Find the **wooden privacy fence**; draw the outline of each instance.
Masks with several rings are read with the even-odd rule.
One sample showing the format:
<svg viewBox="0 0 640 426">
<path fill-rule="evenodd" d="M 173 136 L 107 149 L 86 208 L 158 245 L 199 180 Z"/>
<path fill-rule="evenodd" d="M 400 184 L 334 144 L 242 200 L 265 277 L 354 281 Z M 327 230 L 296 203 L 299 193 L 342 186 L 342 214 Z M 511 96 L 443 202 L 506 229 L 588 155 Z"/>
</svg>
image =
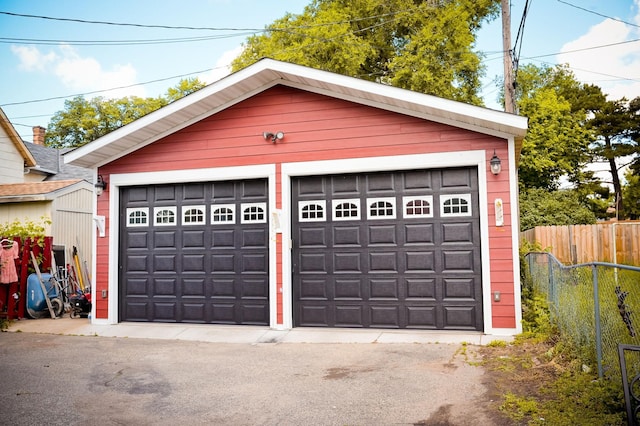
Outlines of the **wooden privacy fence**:
<svg viewBox="0 0 640 426">
<path fill-rule="evenodd" d="M 537 227 L 520 233 L 520 240 L 539 244 L 542 249 L 550 251 L 557 259 L 566 264 L 573 264 L 595 262 L 605 262 L 640 266 L 640 221 L 620 221 L 616 222 L 607 222 L 589 225 L 544 226 Z"/>
</svg>

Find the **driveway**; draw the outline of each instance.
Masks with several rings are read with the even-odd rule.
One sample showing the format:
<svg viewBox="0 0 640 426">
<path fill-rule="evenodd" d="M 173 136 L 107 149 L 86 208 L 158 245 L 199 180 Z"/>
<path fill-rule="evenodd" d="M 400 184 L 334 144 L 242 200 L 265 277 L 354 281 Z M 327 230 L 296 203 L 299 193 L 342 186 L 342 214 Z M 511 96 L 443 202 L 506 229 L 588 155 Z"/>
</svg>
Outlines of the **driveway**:
<svg viewBox="0 0 640 426">
<path fill-rule="evenodd" d="M 488 403 L 483 382 L 483 369 L 476 364 L 474 346 L 450 343 L 231 343 L 114 337 L 76 336 L 25 332 L 0 333 L 0 392 L 2 403 L 0 423 L 16 425 L 48 424 L 153 425 L 198 424 L 238 425 L 325 425 L 414 424 L 437 425 L 481 425 L 493 423 L 486 409 Z"/>
</svg>

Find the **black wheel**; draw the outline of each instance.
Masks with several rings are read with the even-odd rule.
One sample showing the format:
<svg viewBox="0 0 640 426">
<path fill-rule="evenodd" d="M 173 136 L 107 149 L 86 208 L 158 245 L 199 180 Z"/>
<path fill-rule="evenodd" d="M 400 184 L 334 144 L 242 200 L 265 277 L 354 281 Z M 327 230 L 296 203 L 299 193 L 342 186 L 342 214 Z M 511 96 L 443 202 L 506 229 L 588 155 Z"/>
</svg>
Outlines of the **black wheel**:
<svg viewBox="0 0 640 426">
<path fill-rule="evenodd" d="M 53 311 L 55 315 L 55 317 L 59 317 L 62 313 L 64 309 L 64 305 L 61 300 L 57 298 L 54 298 L 50 300 Z"/>
<path fill-rule="evenodd" d="M 80 318 L 80 312 L 73 308 L 71 308 L 70 314 L 70 318 L 74 319 L 76 318 Z"/>
</svg>

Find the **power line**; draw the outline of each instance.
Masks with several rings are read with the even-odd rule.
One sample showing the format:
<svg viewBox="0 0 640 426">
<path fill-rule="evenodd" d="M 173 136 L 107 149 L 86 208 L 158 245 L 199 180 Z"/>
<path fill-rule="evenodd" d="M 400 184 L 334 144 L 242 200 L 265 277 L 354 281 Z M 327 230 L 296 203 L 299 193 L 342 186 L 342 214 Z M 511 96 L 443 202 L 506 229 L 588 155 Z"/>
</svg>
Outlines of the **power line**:
<svg viewBox="0 0 640 426">
<path fill-rule="evenodd" d="M 640 28 L 640 25 L 639 25 L 622 20 L 618 18 L 612 17 L 595 11 L 579 6 L 573 4 L 563 0 L 557 0 L 558 2 L 592 14 L 619 22 L 635 27 Z"/>
</svg>

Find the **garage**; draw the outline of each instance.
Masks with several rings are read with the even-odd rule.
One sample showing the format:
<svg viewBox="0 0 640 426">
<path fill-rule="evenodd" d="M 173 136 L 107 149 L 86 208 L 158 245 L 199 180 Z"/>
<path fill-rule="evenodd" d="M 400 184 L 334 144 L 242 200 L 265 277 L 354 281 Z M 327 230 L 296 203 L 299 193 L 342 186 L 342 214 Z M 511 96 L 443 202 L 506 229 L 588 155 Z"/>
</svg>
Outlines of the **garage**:
<svg viewBox="0 0 640 426">
<path fill-rule="evenodd" d="M 478 205 L 478 171 L 473 166 L 443 169 L 295 177 L 292 181 L 292 209 L 296 209 L 292 229 L 293 241 L 292 268 L 294 326 L 483 330 L 479 210 Z"/>
<path fill-rule="evenodd" d="M 120 280 L 122 287 L 120 294 L 120 321 L 207 323 L 265 325 L 269 324 L 268 270 L 267 179 L 121 187 L 120 220 Z"/>
<path fill-rule="evenodd" d="M 96 224 L 92 324 L 116 324 L 123 321 L 258 325 L 280 330 L 303 327 L 322 329 L 352 328 L 409 329 L 511 335 L 521 332 L 520 269 L 518 253 L 517 172 L 520 152 L 527 127 L 527 118 L 364 80 L 265 58 L 65 155 L 65 163 L 91 168 L 100 187 L 95 193 L 94 220 Z"/>
</svg>

